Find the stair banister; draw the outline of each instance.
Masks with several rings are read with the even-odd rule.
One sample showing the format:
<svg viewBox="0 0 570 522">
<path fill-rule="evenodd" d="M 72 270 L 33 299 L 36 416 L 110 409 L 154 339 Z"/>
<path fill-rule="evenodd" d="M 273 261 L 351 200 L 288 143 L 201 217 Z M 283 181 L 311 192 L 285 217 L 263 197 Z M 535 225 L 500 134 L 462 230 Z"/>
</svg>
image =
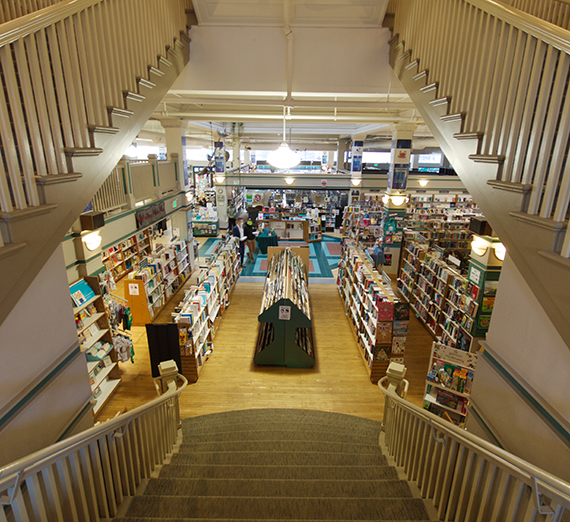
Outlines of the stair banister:
<svg viewBox="0 0 570 522">
<path fill-rule="evenodd" d="M 86 520 L 97 520 L 101 517 L 114 516 L 124 496 L 132 496 L 143 478 L 148 478 L 157 465 L 161 464 L 176 442 L 179 425 L 178 398 L 189 382 L 180 373 L 177 377 L 181 384 L 177 389 L 171 390 L 146 404 L 21 459 L 0 469 L 0 520 L 6 519 L 1 506 L 5 506 L 14 513 L 19 513 L 23 520 L 62 520 L 61 513 L 66 521 L 66 512 L 76 513 L 81 512 Z M 59 501 L 59 505 L 53 505 L 53 501 Z M 50 491 L 55 493 L 49 500 Z M 25 496 L 22 489 L 25 484 Z"/>
<path fill-rule="evenodd" d="M 390 455 L 394 456 L 397 466 L 403 466 L 409 480 L 416 482 L 424 498 L 432 499 L 441 520 L 454 520 L 457 513 L 462 515 L 456 520 L 473 519 L 478 515 L 478 520 L 506 520 L 498 515 L 508 512 L 513 516 L 509 520 L 532 521 L 539 514 L 548 516 L 547 521 L 558 522 L 570 507 L 570 484 L 551 474 L 405 400 L 383 387 L 380 380 L 379 386 L 389 407 L 384 408 L 388 415 L 383 421 L 386 445 Z M 480 471 L 480 477 L 475 481 L 470 472 Z M 501 491 L 490 489 L 494 487 L 502 487 Z M 473 501 L 476 494 L 480 501 Z M 473 518 L 466 518 L 466 512 Z M 436 437 L 435 430 L 441 435 Z"/>
</svg>

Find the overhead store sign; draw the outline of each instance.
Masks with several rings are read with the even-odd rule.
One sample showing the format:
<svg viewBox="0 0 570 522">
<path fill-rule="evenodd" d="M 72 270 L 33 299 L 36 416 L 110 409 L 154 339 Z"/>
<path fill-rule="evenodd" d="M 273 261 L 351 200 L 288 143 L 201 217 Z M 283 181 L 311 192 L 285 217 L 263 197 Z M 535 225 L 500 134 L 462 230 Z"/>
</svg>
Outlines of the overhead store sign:
<svg viewBox="0 0 570 522">
<path fill-rule="evenodd" d="M 145 209 L 136 212 L 135 216 L 137 224 L 137 229 L 142 229 L 147 227 L 152 224 L 165 218 L 166 217 L 165 204 L 163 200 L 162 202 L 152 205 Z"/>
</svg>

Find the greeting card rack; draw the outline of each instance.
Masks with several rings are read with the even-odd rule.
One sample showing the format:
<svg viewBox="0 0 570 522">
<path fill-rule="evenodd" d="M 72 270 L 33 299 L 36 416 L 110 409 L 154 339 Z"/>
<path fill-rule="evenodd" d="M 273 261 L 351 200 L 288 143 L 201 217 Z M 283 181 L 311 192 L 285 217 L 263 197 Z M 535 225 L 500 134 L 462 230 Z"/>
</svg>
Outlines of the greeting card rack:
<svg viewBox="0 0 570 522">
<path fill-rule="evenodd" d="M 308 288 L 309 249 L 305 247 L 290 248 L 268 247 L 268 271 L 258 319 L 260 323 L 254 358 L 254 363 L 260 365 L 286 366 L 292 368 L 309 368 L 315 365 L 315 356 Z"/>
</svg>

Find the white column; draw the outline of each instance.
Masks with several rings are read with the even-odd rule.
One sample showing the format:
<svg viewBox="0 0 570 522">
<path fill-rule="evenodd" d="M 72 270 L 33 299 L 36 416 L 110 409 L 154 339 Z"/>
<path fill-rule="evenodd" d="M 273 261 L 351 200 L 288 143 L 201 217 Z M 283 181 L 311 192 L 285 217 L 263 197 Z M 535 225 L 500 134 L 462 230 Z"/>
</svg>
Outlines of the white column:
<svg viewBox="0 0 570 522">
<path fill-rule="evenodd" d="M 188 180 L 186 156 L 186 133 L 187 121 L 176 118 L 161 118 L 160 122 L 165 131 L 165 139 L 168 157 L 170 157 L 172 153 L 178 154 L 179 162 L 179 186 L 180 190 L 185 189 L 187 179 Z"/>
<path fill-rule="evenodd" d="M 232 165 L 232 169 L 238 169 L 240 166 L 240 142 L 239 138 L 235 138 L 233 142 L 233 154 Z"/>
</svg>

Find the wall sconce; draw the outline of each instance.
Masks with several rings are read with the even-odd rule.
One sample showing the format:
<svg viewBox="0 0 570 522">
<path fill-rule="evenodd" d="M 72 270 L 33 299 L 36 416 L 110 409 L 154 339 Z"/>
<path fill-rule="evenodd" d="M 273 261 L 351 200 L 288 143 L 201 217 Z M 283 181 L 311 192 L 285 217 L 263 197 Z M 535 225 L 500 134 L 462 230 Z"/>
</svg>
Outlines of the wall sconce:
<svg viewBox="0 0 570 522">
<path fill-rule="evenodd" d="M 475 236 L 471 244 L 472 249 L 475 254 L 481 257 L 485 255 L 488 249 L 489 245 L 489 243 L 484 239 L 480 237 L 476 236 Z"/>
<path fill-rule="evenodd" d="M 93 251 L 97 249 L 101 245 L 102 239 L 98 232 L 94 232 L 82 237 L 82 241 L 85 243 L 87 250 Z"/>
<path fill-rule="evenodd" d="M 361 178 L 351 178 L 351 182 L 353 186 L 359 186 L 361 183 Z"/>
<path fill-rule="evenodd" d="M 296 178 L 288 177 L 286 179 L 285 177 L 285 181 L 287 185 L 292 185 L 294 183 L 295 179 Z"/>
<path fill-rule="evenodd" d="M 495 255 L 500 261 L 504 261 L 506 256 L 506 248 L 503 243 L 494 243 L 493 246 Z"/>
<path fill-rule="evenodd" d="M 223 184 L 225 180 L 225 176 L 221 175 L 216 175 L 215 178 L 216 183 L 221 184 Z"/>
<path fill-rule="evenodd" d="M 419 180 L 419 185 L 422 187 L 426 187 L 428 184 L 428 180 L 424 179 L 420 179 L 422 180 Z"/>
<path fill-rule="evenodd" d="M 394 195 L 392 196 L 391 197 L 392 203 L 396 206 L 400 206 L 404 204 L 407 200 L 407 196 L 401 195 Z"/>
<path fill-rule="evenodd" d="M 382 201 L 384 205 L 388 205 L 389 201 L 389 197 L 386 193 L 386 195 L 382 196 Z"/>
</svg>

